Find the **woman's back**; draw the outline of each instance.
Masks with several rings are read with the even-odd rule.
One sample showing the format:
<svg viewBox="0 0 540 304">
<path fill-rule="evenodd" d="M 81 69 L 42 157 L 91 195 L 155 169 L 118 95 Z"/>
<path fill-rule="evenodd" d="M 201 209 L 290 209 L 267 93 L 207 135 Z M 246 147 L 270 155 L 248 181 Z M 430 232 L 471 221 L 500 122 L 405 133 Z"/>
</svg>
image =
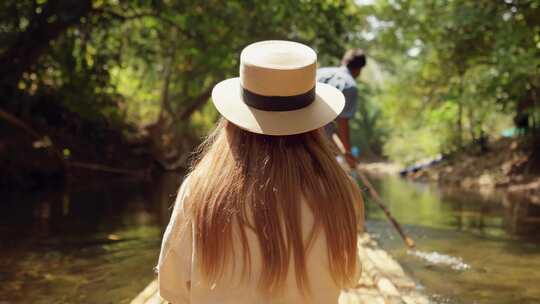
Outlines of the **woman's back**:
<svg viewBox="0 0 540 304">
<path fill-rule="evenodd" d="M 288 41 L 267 41 L 246 46 L 241 56 L 241 79 L 235 78 L 223 81 L 214 88 L 212 98 L 219 112 L 225 117 L 203 144 L 176 201 L 174 212 L 164 237 L 159 264 L 159 282 L 161 296 L 174 303 L 335 303 L 340 289 L 354 284 L 358 273 L 357 250 L 357 229 L 362 226 L 363 208 L 359 189 L 339 166 L 321 128 L 335 118 L 344 105 L 344 95 L 333 87 L 315 82 L 316 53 L 307 46 Z"/>
<path fill-rule="evenodd" d="M 336 303 L 340 289 L 355 281 L 358 273 L 356 255 L 357 216 L 362 216 L 353 204 L 362 202 L 357 190 L 324 146 L 324 137 L 319 131 L 283 138 L 250 134 L 223 120 L 202 152 L 203 156 L 181 187 L 164 240 L 159 265 L 161 295 L 174 302 L 197 303 L 254 303 L 254 299 L 264 303 Z"/>
<path fill-rule="evenodd" d="M 179 196 L 167 232 L 162 250 L 162 254 L 170 252 L 171 256 L 162 256 L 159 263 L 160 283 L 161 295 L 175 303 L 257 303 L 261 304 L 280 303 L 336 303 L 342 286 L 338 286 L 334 281 L 330 272 L 328 262 L 328 249 L 324 233 L 318 234 L 313 240 L 305 258 L 307 273 L 310 289 L 307 293 L 300 290 L 297 285 L 294 262 L 290 263 L 282 289 L 277 293 L 269 294 L 259 289 L 260 274 L 262 273 L 263 263 L 257 235 L 251 228 L 246 228 L 246 237 L 249 248 L 249 258 L 240 258 L 234 257 L 226 262 L 221 278 L 210 286 L 206 284 L 196 283 L 204 281 L 204 277 L 196 264 L 200 257 L 193 242 L 193 236 L 188 234 L 183 237 L 176 235 L 171 231 L 180 231 L 183 218 L 182 201 L 189 192 L 189 183 L 185 183 Z M 303 240 L 307 243 L 314 224 L 313 214 L 304 200 L 299 202 L 302 214 L 300 220 L 303 233 Z M 237 226 L 233 231 L 232 246 L 237 253 L 242 246 L 242 238 Z M 170 246 L 174 246 L 179 249 L 170 251 Z M 360 270 L 357 269 L 357 278 Z M 188 287 L 187 281 L 191 282 Z"/>
</svg>

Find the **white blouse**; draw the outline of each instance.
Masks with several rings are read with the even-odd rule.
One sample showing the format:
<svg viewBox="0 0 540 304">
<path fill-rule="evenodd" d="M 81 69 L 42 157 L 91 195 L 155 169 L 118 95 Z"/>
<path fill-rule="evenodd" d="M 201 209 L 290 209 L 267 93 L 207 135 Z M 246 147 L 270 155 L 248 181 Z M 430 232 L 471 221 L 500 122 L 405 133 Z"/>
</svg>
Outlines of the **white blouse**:
<svg viewBox="0 0 540 304">
<path fill-rule="evenodd" d="M 311 292 L 307 298 L 301 294 L 297 287 L 295 276 L 294 262 L 291 261 L 285 284 L 284 290 L 276 295 L 266 296 L 260 293 L 257 287 L 258 276 L 262 268 L 262 263 L 257 235 L 249 229 L 246 232 L 250 253 L 251 267 L 247 279 L 241 277 L 243 262 L 240 257 L 236 260 L 230 259 L 225 267 L 225 272 L 222 278 L 213 286 L 208 287 L 200 283 L 200 273 L 196 266 L 198 257 L 191 230 L 184 233 L 178 233 L 184 217 L 182 206 L 184 200 L 189 194 L 185 181 L 181 187 L 177 197 L 171 218 L 164 235 L 158 265 L 158 277 L 160 297 L 174 304 L 194 303 L 201 304 L 211 303 L 228 304 L 256 303 L 258 304 L 337 303 L 341 288 L 335 284 L 330 274 L 324 232 L 319 233 L 308 252 L 306 256 L 306 263 Z M 313 224 L 313 216 L 306 203 L 302 202 L 301 219 L 304 236 L 306 240 Z M 239 237 L 233 232 L 233 247 L 241 246 Z"/>
</svg>

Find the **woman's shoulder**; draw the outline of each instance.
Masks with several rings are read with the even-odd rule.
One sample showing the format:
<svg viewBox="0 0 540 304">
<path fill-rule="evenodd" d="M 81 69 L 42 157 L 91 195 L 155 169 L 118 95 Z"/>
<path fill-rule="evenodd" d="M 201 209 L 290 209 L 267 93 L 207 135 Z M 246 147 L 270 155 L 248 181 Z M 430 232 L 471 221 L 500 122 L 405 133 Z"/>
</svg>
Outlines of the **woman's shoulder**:
<svg viewBox="0 0 540 304">
<path fill-rule="evenodd" d="M 173 210 L 171 216 L 171 222 L 176 222 L 185 217 L 185 201 L 189 196 L 191 191 L 190 188 L 190 179 L 191 179 L 189 175 L 187 175 L 182 182 L 178 190 L 173 206 L 172 205 Z"/>
<path fill-rule="evenodd" d="M 182 198 L 188 196 L 190 192 L 191 186 L 190 182 L 192 179 L 191 174 L 189 174 L 185 176 L 180 186 L 178 191 L 177 198 Z"/>
</svg>

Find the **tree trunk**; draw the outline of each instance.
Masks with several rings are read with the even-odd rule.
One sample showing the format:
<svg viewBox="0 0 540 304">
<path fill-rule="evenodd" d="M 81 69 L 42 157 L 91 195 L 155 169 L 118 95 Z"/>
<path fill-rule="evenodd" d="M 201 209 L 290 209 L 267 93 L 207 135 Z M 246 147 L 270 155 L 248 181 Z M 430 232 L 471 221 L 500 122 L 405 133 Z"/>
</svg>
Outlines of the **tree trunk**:
<svg viewBox="0 0 540 304">
<path fill-rule="evenodd" d="M 458 106 L 458 115 L 456 125 L 457 123 L 457 133 L 458 133 L 456 138 L 457 144 L 457 148 L 460 149 L 463 147 L 463 100 L 462 102 L 464 87 L 464 68 L 462 67 L 457 68 L 460 72 L 459 74 L 460 76 L 458 92 L 459 93 L 457 98 Z"/>
<path fill-rule="evenodd" d="M 462 102 L 460 99 L 458 102 L 458 115 L 456 123 L 457 123 L 457 132 L 456 143 L 458 148 L 461 148 L 463 145 L 463 139 L 462 135 L 463 133 L 463 107 Z"/>
<path fill-rule="evenodd" d="M 478 138 L 476 132 L 476 122 L 473 108 L 469 107 L 467 110 L 468 117 L 469 123 L 469 131 L 471 138 L 472 142 L 475 142 Z"/>
<path fill-rule="evenodd" d="M 538 102 L 539 97 L 540 93 L 540 88 L 533 87 L 531 91 L 532 107 L 532 120 L 533 130 L 534 132 L 538 132 L 538 128 L 540 128 L 540 126 L 539 122 L 540 118 L 538 116 L 540 113 L 540 106 Z"/>
<path fill-rule="evenodd" d="M 159 118 L 157 123 L 158 127 L 162 127 L 164 125 L 166 118 L 166 112 L 174 119 L 175 118 L 175 114 L 170 103 L 169 94 L 170 81 L 172 73 L 172 69 L 171 67 L 174 61 L 175 51 L 174 48 L 166 61 L 165 66 L 163 73 L 163 83 L 161 93 L 161 102 Z"/>
</svg>

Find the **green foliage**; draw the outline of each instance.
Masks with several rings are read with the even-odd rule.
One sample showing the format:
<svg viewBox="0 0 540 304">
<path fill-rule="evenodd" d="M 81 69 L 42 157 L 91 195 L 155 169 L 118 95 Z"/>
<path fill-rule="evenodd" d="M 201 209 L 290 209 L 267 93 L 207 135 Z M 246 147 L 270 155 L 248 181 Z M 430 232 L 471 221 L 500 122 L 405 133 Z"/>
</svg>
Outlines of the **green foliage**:
<svg viewBox="0 0 540 304">
<path fill-rule="evenodd" d="M 121 76 L 127 68 L 137 79 L 144 79 L 138 90 L 146 93 L 160 91 L 161 114 L 165 113 L 173 122 L 181 122 L 208 99 L 206 96 L 216 82 L 228 77 L 234 77 L 238 75 L 239 52 L 244 46 L 257 40 L 272 39 L 289 39 L 304 42 L 318 49 L 323 56 L 322 60 L 330 60 L 343 52 L 348 26 L 353 18 L 352 11 L 348 14 L 347 7 L 353 7 L 351 3 L 344 1 L 307 1 L 303 2 L 291 1 L 213 1 L 201 2 L 172 1 L 160 4 L 160 15 L 129 20 L 118 30 L 125 39 L 126 51 L 131 53 L 125 58 L 117 76 Z M 198 122 L 194 122 L 194 128 L 199 127 L 200 118 Z M 138 103 L 128 103 L 128 109 Z"/>
<path fill-rule="evenodd" d="M 265 39 L 289 39 L 306 43 L 318 50 L 321 65 L 337 65 L 346 47 L 361 47 L 367 50 L 369 61 L 361 83 L 359 109 L 352 124 L 353 140 L 363 150 L 377 153 L 381 150 L 392 158 L 408 163 L 441 152 L 446 153 L 461 148 L 485 135 L 493 137 L 511 124 L 515 113 L 528 113 L 538 125 L 540 117 L 540 0 L 493 1 L 489 0 L 380 0 L 371 5 L 358 6 L 351 0 L 273 0 L 269 1 L 241 0 L 224 1 L 152 0 L 119 1 L 113 0 L 6 0 L 0 2 L 0 92 L 4 97 L 0 102 L 19 114 L 30 113 L 42 96 L 52 96 L 55 101 L 84 119 L 120 129 L 128 123 L 143 126 L 157 123 L 181 135 L 190 134 L 201 135 L 211 128 L 218 116 L 214 109 L 206 104 L 214 84 L 225 78 L 238 76 L 238 54 L 246 44 Z"/>
<path fill-rule="evenodd" d="M 341 56 L 352 25 L 358 23 L 356 7 L 350 0 L 259 1 L 249 0 L 220 1 L 216 0 L 202 1 L 173 0 L 169 1 L 132 1 L 90 0 L 75 2 L 64 0 L 34 0 L 14 1 L 8 0 L 0 3 L 0 62 L 26 61 L 28 67 L 19 75 L 0 80 L 0 84 L 15 86 L 26 94 L 37 96 L 41 94 L 54 92 L 56 101 L 87 120 L 116 125 L 126 122 L 145 125 L 157 122 L 178 131 L 191 132 L 199 128 L 208 129 L 218 117 L 204 106 L 213 85 L 224 78 L 238 76 L 239 51 L 250 42 L 267 39 L 288 39 L 307 43 L 318 50 L 323 61 L 330 62 Z M 34 26 L 47 35 L 57 30 L 39 21 L 45 17 L 71 21 L 61 27 L 56 35 L 47 36 L 40 46 L 36 46 L 38 33 L 33 31 Z M 13 51 L 20 47 L 20 43 L 40 48 L 40 52 L 29 56 L 14 56 Z M 68 9 L 78 8 L 77 3 L 81 3 L 80 18 L 73 20 L 66 17 L 72 15 Z M 36 39 L 24 41 L 28 37 Z"/>
<path fill-rule="evenodd" d="M 378 88 L 368 83 L 360 82 L 358 88 L 358 100 L 357 111 L 354 118 L 350 121 L 351 135 L 351 142 L 355 145 L 360 147 L 362 154 L 374 155 L 380 155 L 381 153 L 380 149 L 382 144 L 381 141 L 385 133 L 386 128 L 384 125 L 380 125 L 382 121 L 381 119 L 382 113 L 379 103 L 376 102 L 376 97 L 381 94 Z"/>
<path fill-rule="evenodd" d="M 371 33 L 375 33 L 370 54 L 382 65 L 388 76 L 377 98 L 383 113 L 383 124 L 387 127 L 384 150 L 391 158 L 407 163 L 441 152 L 445 153 L 461 148 L 483 136 L 496 137 L 501 129 L 511 126 L 514 115 L 519 112 L 530 112 L 533 124 L 540 107 L 540 8 L 540 1 L 497 1 L 485 0 L 475 1 L 459 0 L 447 1 L 394 0 L 390 1 L 378 1 L 367 9 L 371 10 Z"/>
</svg>

